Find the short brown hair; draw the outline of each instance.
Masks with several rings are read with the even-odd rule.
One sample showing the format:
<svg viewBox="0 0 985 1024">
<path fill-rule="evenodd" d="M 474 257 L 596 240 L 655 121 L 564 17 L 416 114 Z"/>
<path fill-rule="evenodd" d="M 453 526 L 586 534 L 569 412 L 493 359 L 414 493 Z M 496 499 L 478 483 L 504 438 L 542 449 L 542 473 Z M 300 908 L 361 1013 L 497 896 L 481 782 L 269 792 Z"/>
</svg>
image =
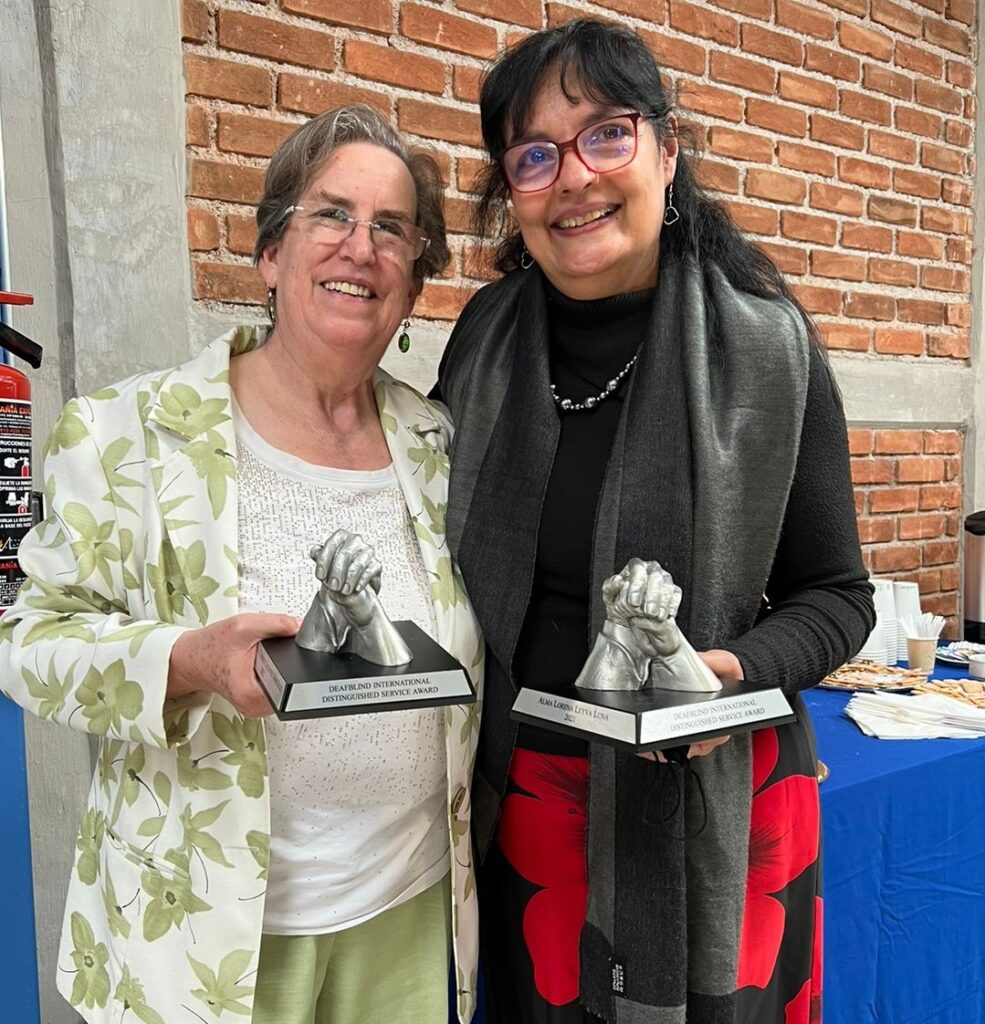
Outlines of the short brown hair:
<svg viewBox="0 0 985 1024">
<path fill-rule="evenodd" d="M 408 168 L 415 185 L 417 197 L 416 225 L 426 233 L 431 242 L 414 264 L 414 276 L 421 281 L 442 271 L 450 261 L 443 211 L 444 189 L 439 168 L 433 156 L 423 148 L 409 146 L 379 112 L 366 105 L 347 105 L 324 112 L 300 127 L 284 140 L 272 157 L 265 178 L 264 192 L 256 211 L 258 233 L 253 254 L 254 263 L 258 263 L 263 251 L 282 237 L 288 225 L 293 209 L 312 177 L 337 148 L 350 142 L 366 142 L 378 145 L 400 158 Z"/>
</svg>

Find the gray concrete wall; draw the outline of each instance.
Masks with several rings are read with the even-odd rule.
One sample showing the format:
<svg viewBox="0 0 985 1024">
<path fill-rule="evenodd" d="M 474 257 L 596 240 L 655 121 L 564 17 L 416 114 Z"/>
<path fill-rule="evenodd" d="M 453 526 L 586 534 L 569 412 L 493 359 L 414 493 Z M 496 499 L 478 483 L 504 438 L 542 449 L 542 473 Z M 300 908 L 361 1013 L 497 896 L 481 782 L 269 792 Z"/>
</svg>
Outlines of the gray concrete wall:
<svg viewBox="0 0 985 1024">
<path fill-rule="evenodd" d="M 180 13 L 178 0 L 88 0 L 84 3 L 51 5 L 51 40 L 62 154 L 69 269 L 73 289 L 77 387 L 82 392 L 142 369 L 174 363 L 189 355 L 188 320 L 191 293 L 184 207 L 184 87 L 180 48 Z"/>
<path fill-rule="evenodd" d="M 144 368 L 175 364 L 197 347 L 190 336 L 191 294 L 184 207 L 184 113 L 179 0 L 91 0 L 67 5 L 41 0 L 3 0 L 0 11 L 0 119 L 6 180 L 11 288 L 36 294 L 36 306 L 15 312 L 13 324 L 45 346 L 44 366 L 31 374 L 35 401 L 36 466 L 40 467 L 40 446 L 65 399 Z M 29 718 L 25 719 L 41 995 L 43 1024 L 68 1024 L 79 1019 L 55 991 L 56 954 L 67 880 L 91 765 L 88 737 Z"/>
<path fill-rule="evenodd" d="M 62 188 L 57 166 L 51 173 L 45 127 L 51 114 L 39 52 L 38 26 L 31 0 L 7 0 L 0 23 L 0 117 L 2 124 L 10 249 L 9 280 L 12 289 L 36 294 L 37 306 L 13 311 L 13 325 L 45 346 L 43 369 L 32 372 L 35 426 L 35 466 L 39 466 L 40 440 L 52 422 L 63 399 L 62 351 L 71 348 L 71 285 L 64 265 L 65 237 L 61 222 Z M 75 835 L 85 793 L 90 762 L 87 737 L 25 716 L 40 1000 L 44 1024 L 68 1024 L 79 1019 L 55 990 L 56 955 L 67 879 L 71 866 Z M 57 147 L 51 158 L 58 163 Z"/>
<path fill-rule="evenodd" d="M 897 357 L 853 357 L 833 355 L 831 360 L 843 397 L 849 426 L 893 427 L 966 429 L 970 427 L 975 403 L 976 376 L 969 365 L 933 360 L 910 360 Z"/>
</svg>

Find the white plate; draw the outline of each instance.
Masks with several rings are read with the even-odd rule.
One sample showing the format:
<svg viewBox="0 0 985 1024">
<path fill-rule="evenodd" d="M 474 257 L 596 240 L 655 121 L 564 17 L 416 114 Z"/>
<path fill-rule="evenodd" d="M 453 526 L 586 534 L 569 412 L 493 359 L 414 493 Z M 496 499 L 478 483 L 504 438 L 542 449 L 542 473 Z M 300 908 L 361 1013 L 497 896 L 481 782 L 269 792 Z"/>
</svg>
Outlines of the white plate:
<svg viewBox="0 0 985 1024">
<path fill-rule="evenodd" d="M 949 665 L 966 668 L 968 667 L 968 658 L 957 655 L 953 655 L 941 652 L 937 652 L 936 656 L 936 660 Z"/>
<path fill-rule="evenodd" d="M 936 653 L 936 658 L 944 663 L 966 667 L 968 663 L 968 656 L 974 654 L 985 653 L 985 645 L 962 641 L 954 641 L 938 649 Z"/>
</svg>

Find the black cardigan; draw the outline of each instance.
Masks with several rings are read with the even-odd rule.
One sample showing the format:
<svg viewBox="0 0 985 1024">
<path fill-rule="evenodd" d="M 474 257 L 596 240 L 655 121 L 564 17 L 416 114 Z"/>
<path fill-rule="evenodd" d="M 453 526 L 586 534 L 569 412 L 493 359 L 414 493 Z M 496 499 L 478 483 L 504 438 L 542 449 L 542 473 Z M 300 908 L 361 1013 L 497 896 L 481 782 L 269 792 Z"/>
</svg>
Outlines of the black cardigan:
<svg viewBox="0 0 985 1024">
<path fill-rule="evenodd" d="M 754 629 L 724 646 L 740 659 L 746 678 L 782 687 L 788 695 L 815 684 L 817 674 L 857 641 L 853 630 L 846 636 L 843 602 L 857 596 L 860 609 L 871 603 L 871 589 L 861 559 L 848 465 L 848 446 L 841 403 L 822 355 L 813 348 L 797 466 L 773 566 L 764 595 L 763 618 Z M 580 399 L 593 392 L 623 366 L 639 344 L 646 322 L 638 320 L 641 306 L 649 312 L 650 292 L 586 302 L 567 299 L 547 286 L 552 377 L 562 395 Z M 592 518 L 622 404 L 622 390 L 592 411 L 561 414 L 561 430 L 541 522 L 541 544 L 557 545 L 557 532 L 569 530 L 564 546 L 576 543 L 590 559 Z M 513 667 L 518 683 L 544 689 L 571 683 L 590 647 L 588 577 L 586 570 L 583 612 L 586 626 L 579 638 L 582 659 L 569 679 L 538 683 L 530 673 L 540 668 L 531 633 L 536 627 L 528 610 Z M 581 498 L 591 507 L 587 537 L 571 539 L 572 505 Z M 551 604 L 545 572 L 561 573 L 564 567 L 542 565 L 539 551 L 533 598 Z M 589 348 L 593 328 L 597 347 L 612 346 L 607 360 Z M 540 643 L 550 645 L 551 630 L 545 630 Z M 818 640 L 828 652 L 818 652 Z"/>
<path fill-rule="evenodd" d="M 739 293 L 715 265 L 664 260 L 653 315 L 613 448 L 594 525 L 590 629 L 601 626 L 600 583 L 631 555 L 659 558 L 694 601 L 677 616 L 696 648 L 723 647 L 735 651 L 750 678 L 794 691 L 813 684 L 861 647 L 875 614 L 858 551 L 844 420 L 826 365 L 809 344 L 799 314 L 787 303 Z M 644 761 L 593 746 L 589 821 L 589 918 L 582 936 L 582 996 L 584 1004 L 608 1021 L 715 1022 L 731 1019 L 748 834 L 751 767 L 748 738 L 739 736 L 701 761 L 700 772 L 711 813 L 704 831 L 677 845 L 640 822 L 641 797 L 654 779 Z M 441 392 L 455 419 L 447 532 L 488 642 L 482 734 L 473 788 L 473 818 L 480 852 L 492 835 L 515 734 L 509 715 L 516 682 L 510 670 L 531 592 L 542 506 L 560 431 L 548 390 L 546 304 L 538 271 L 515 273 L 481 291 L 464 311 L 441 364 Z M 611 955 L 629 958 L 625 993 L 609 988 Z M 648 871 L 660 863 L 660 886 L 653 889 Z M 764 618 L 763 591 L 769 592 L 771 614 Z M 680 938 L 687 934 L 688 957 L 681 958 Z"/>
</svg>

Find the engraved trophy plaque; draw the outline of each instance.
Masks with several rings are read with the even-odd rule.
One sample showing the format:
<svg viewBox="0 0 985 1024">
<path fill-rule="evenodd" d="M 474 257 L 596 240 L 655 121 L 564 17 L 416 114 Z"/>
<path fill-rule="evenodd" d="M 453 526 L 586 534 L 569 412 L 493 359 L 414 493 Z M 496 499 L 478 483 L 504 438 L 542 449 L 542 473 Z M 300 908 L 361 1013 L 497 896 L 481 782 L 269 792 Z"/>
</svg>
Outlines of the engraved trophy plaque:
<svg viewBox="0 0 985 1024">
<path fill-rule="evenodd" d="M 254 670 L 278 717 L 282 720 L 472 703 L 477 699 L 474 688 L 463 666 L 412 621 L 390 621 L 378 595 L 382 566 L 373 559 L 373 549 L 355 534 L 340 530 L 310 552 L 320 584 L 296 637 L 269 638 L 259 643 Z"/>
<path fill-rule="evenodd" d="M 602 587 L 607 618 L 575 683 L 559 694 L 527 688 L 520 689 L 511 713 L 519 721 L 640 752 L 687 745 L 715 737 L 791 722 L 796 717 L 784 694 L 778 687 L 764 687 L 742 680 L 721 680 L 713 673 L 684 636 L 675 619 L 682 593 L 659 564 L 633 559 L 621 573 L 609 578 Z M 630 577 L 642 565 L 647 571 L 646 603 L 634 603 L 630 598 Z"/>
</svg>

